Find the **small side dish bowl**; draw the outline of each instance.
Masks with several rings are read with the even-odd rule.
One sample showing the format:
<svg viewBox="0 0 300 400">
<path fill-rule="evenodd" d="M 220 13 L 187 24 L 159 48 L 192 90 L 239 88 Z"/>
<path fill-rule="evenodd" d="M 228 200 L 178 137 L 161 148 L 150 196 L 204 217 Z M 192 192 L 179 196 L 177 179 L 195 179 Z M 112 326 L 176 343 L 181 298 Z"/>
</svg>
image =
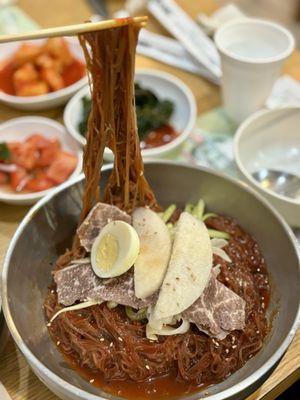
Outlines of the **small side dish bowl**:
<svg viewBox="0 0 300 400">
<path fill-rule="evenodd" d="M 158 158 L 164 156 L 179 147 L 187 138 L 191 133 L 196 121 L 197 108 L 194 96 L 189 88 L 178 78 L 170 74 L 156 70 L 148 69 L 140 69 L 136 71 L 135 82 L 140 84 L 142 88 L 150 89 L 160 99 L 167 99 L 174 103 L 174 111 L 170 123 L 179 134 L 177 138 L 167 144 L 153 148 L 141 150 L 144 158 Z M 83 115 L 82 99 L 87 96 L 90 97 L 89 87 L 85 86 L 68 102 L 64 112 L 64 122 L 67 129 L 74 138 L 82 145 L 86 144 L 86 140 L 80 133 L 78 127 Z M 113 154 L 109 149 L 105 149 L 105 158 L 108 162 L 113 160 Z"/>
<path fill-rule="evenodd" d="M 246 182 L 261 193 L 284 217 L 289 224 L 295 227 L 300 227 L 300 200 L 287 197 L 277 193 L 267 188 L 262 187 L 258 181 L 251 174 L 263 168 L 291 173 L 300 176 L 300 137 L 299 133 L 300 119 L 300 107 L 286 107 L 274 110 L 263 110 L 256 113 L 251 116 L 242 123 L 238 129 L 234 141 L 234 152 L 235 160 L 239 170 Z"/>
<path fill-rule="evenodd" d="M 296 332 L 299 320 L 299 288 L 300 282 L 299 259 L 296 240 L 291 230 L 280 215 L 258 194 L 246 185 L 223 175 L 204 168 L 191 167 L 164 161 L 145 163 L 145 173 L 155 193 L 160 204 L 164 205 L 176 202 L 180 207 L 189 202 L 195 202 L 201 196 L 210 210 L 235 218 L 243 228 L 255 237 L 266 260 L 271 278 L 272 288 L 269 312 L 273 315 L 271 332 L 266 339 L 261 350 L 239 370 L 222 382 L 205 388 L 203 392 L 175 397 L 179 400 L 195 400 L 201 397 L 210 400 L 241 399 L 280 360 Z M 71 238 L 75 231 L 82 205 L 81 198 L 84 179 L 81 175 L 76 180 L 65 184 L 33 207 L 19 226 L 10 244 L 4 263 L 2 278 L 3 308 L 8 326 L 15 341 L 35 373 L 56 395 L 65 400 L 121 400 L 120 396 L 114 396 L 106 393 L 99 387 L 95 387 L 65 363 L 62 355 L 52 341 L 46 328 L 44 312 L 42 308 L 45 296 L 51 280 L 51 273 L 55 260 L 71 243 Z M 111 173 L 111 165 L 102 170 L 101 189 L 102 191 Z"/>
<path fill-rule="evenodd" d="M 0 90 L 0 102 L 17 109 L 26 110 L 33 110 L 31 111 L 41 110 L 65 104 L 68 100 L 72 96 L 85 85 L 87 84 L 88 80 L 86 75 L 79 80 L 72 84 L 62 89 L 51 92 L 46 94 L 34 96 L 24 96 L 10 95 Z M 10 43 L 5 43 L 0 45 L 0 64 L 14 53 L 20 46 L 20 42 L 12 42 Z M 64 38 L 72 54 L 77 59 L 81 61 L 85 64 L 84 56 L 78 40 L 74 38 Z M 38 39 L 40 40 L 26 41 L 26 43 L 37 44 L 42 44 L 46 39 Z"/>
<path fill-rule="evenodd" d="M 61 124 L 48 118 L 31 116 L 23 117 L 12 119 L 4 123 L 0 124 L 0 142 L 7 141 L 7 142 L 22 141 L 33 134 L 38 133 L 47 138 L 58 138 L 61 144 L 62 149 L 77 156 L 77 164 L 75 169 L 67 180 L 70 180 L 80 174 L 82 167 L 82 152 L 76 141 L 72 138 Z M 0 185 L 0 201 L 12 204 L 21 205 L 26 205 L 33 204 L 51 191 L 53 191 L 57 186 L 43 191 L 27 193 L 15 193 L 6 189 Z"/>
</svg>

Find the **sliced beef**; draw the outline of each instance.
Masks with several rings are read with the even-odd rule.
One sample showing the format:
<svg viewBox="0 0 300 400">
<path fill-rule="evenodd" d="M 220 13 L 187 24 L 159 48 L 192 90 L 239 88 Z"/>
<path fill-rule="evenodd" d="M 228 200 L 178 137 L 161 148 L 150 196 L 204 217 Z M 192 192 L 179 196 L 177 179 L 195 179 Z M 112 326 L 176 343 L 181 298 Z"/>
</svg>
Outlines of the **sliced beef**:
<svg viewBox="0 0 300 400">
<path fill-rule="evenodd" d="M 130 223 L 132 218 L 126 213 L 121 210 L 116 206 L 104 203 L 97 203 L 92 209 L 84 221 L 77 230 L 77 233 L 81 244 L 87 251 L 91 251 L 92 246 L 94 241 L 100 232 L 102 228 L 110 222 L 116 220 L 121 220 L 125 222 Z"/>
<path fill-rule="evenodd" d="M 58 271 L 54 275 L 54 279 L 57 285 L 58 302 L 66 306 L 72 305 L 77 301 L 92 300 L 113 301 L 119 304 L 130 306 L 136 309 L 144 308 L 155 302 L 155 297 L 151 296 L 143 301 L 135 297 L 133 272 L 129 271 L 119 277 L 107 279 L 102 279 L 96 276 L 90 264 L 75 264 Z"/>
<path fill-rule="evenodd" d="M 221 340 L 225 338 L 230 331 L 243 329 L 245 326 L 245 301 L 239 296 L 223 284 L 217 280 L 217 271 L 214 269 L 210 280 L 203 293 L 195 303 L 183 312 L 183 317 L 197 326 L 199 330 L 211 336 Z"/>
<path fill-rule="evenodd" d="M 119 304 L 130 306 L 136 309 L 140 309 L 148 306 L 153 304 L 156 300 L 156 296 L 150 296 L 143 300 L 139 299 L 135 296 L 134 285 L 134 278 L 133 271 L 128 271 L 128 272 L 118 277 L 113 278 L 109 279 L 101 279 L 98 286 L 89 292 L 88 297 L 96 300 L 98 299 L 106 301 L 113 301 Z"/>
<path fill-rule="evenodd" d="M 138 309 L 154 305 L 157 299 L 157 292 L 143 301 L 135 296 L 134 287 L 134 276 L 132 270 L 118 277 L 107 279 L 102 279 L 96 276 L 89 262 L 83 265 L 82 263 L 69 266 L 54 273 L 54 279 L 57 285 L 58 301 L 65 306 L 73 305 L 76 301 L 92 300 L 113 301 L 120 304 Z M 217 272 L 214 268 L 209 282 L 203 293 L 195 303 L 182 313 L 183 318 L 196 325 L 199 330 L 210 336 L 221 340 L 225 338 L 230 331 L 243 329 L 245 325 L 245 301 L 222 283 L 217 280 Z"/>
<path fill-rule="evenodd" d="M 82 301 L 86 299 L 88 295 L 88 293 L 96 287 L 99 281 L 99 279 L 94 273 L 89 262 L 86 264 L 77 264 L 71 265 L 65 268 L 54 273 L 54 279 L 57 285 L 58 302 L 66 306 L 72 305 L 78 300 Z"/>
</svg>

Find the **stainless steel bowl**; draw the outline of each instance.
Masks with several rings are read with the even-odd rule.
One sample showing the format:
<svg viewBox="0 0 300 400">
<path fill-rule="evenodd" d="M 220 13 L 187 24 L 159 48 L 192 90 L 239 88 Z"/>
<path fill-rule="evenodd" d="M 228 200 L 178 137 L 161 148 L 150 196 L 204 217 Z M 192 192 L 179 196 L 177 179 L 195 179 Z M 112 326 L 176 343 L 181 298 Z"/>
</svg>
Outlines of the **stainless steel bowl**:
<svg viewBox="0 0 300 400">
<path fill-rule="evenodd" d="M 1 303 L 1 297 L 0 300 L 0 356 L 6 344 L 9 336 L 9 332 L 7 328 L 2 310 Z"/>
<path fill-rule="evenodd" d="M 296 241 L 290 229 L 274 209 L 262 198 L 244 184 L 236 182 L 220 174 L 201 168 L 194 168 L 166 162 L 146 163 L 146 174 L 161 204 L 175 203 L 182 205 L 189 201 L 195 201 L 202 197 L 210 210 L 235 217 L 245 229 L 255 236 L 267 261 L 273 287 L 270 312 L 277 311 L 272 327 L 272 332 L 265 342 L 262 350 L 241 369 L 223 382 L 207 389 L 207 399 L 214 400 L 237 398 L 238 394 L 260 380 L 278 361 L 286 350 L 296 331 L 299 302 L 300 275 Z M 32 208 L 19 227 L 12 240 L 5 260 L 2 280 L 3 290 L 3 307 L 8 326 L 18 346 L 37 375 L 50 389 L 63 399 L 76 400 L 117 399 L 91 385 L 65 364 L 61 355 L 51 341 L 46 328 L 42 306 L 51 277 L 51 271 L 53 263 L 69 244 L 76 225 L 81 206 L 82 180 L 80 176 L 75 182 L 66 184 L 60 189 L 42 200 Z M 203 393 L 182 397 L 186 399 L 196 399 L 203 396 Z M 110 171 L 106 169 L 103 173 L 103 185 Z"/>
</svg>

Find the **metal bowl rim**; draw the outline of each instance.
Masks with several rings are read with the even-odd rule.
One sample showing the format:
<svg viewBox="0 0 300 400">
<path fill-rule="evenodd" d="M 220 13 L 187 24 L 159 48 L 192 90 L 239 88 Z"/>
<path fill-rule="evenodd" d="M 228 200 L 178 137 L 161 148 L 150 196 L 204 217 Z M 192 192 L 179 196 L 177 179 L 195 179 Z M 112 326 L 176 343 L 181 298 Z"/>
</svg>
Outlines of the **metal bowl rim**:
<svg viewBox="0 0 300 400">
<path fill-rule="evenodd" d="M 94 395 L 73 385 L 61 378 L 45 366 L 31 351 L 26 345 L 16 327 L 10 312 L 7 294 L 7 277 L 9 269 L 10 261 L 15 245 L 27 224 L 38 210 L 46 204 L 55 196 L 62 191 L 84 179 L 84 175 L 82 174 L 77 177 L 65 183 L 43 198 L 29 210 L 18 227 L 9 245 L 4 262 L 1 282 L 2 288 L 2 305 L 7 325 L 17 345 L 30 364 L 56 385 L 65 389 L 70 394 L 79 396 L 83 399 L 90 400 L 106 400 L 98 395 Z M 300 302 L 291 328 L 283 342 L 271 357 L 258 369 L 248 377 L 221 392 L 205 397 L 206 400 L 220 400 L 220 393 L 222 397 L 224 399 L 237 394 L 253 384 L 267 373 L 284 354 L 292 340 L 300 323 Z M 208 173 L 224 179 L 232 183 L 252 195 L 266 207 L 277 219 L 285 231 L 294 247 L 298 260 L 298 267 L 300 267 L 300 253 L 297 241 L 291 229 L 280 214 L 258 193 L 253 189 L 243 182 L 234 179 L 220 172 L 217 172 L 209 168 L 196 166 L 190 166 L 184 163 L 164 160 L 163 161 L 147 160 L 144 164 L 154 164 L 171 165 L 193 169 Z M 101 169 L 104 171 L 112 168 L 112 164 L 108 164 Z M 114 395 L 113 399 L 121 399 Z"/>
</svg>

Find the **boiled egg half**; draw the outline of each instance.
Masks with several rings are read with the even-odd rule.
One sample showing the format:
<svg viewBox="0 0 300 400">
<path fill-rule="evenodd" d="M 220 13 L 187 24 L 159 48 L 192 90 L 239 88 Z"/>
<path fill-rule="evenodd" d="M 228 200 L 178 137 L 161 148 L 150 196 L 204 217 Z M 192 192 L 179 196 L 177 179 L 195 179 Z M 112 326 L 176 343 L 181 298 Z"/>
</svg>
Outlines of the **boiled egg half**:
<svg viewBox="0 0 300 400">
<path fill-rule="evenodd" d="M 135 229 L 129 224 L 120 220 L 116 220 L 108 223 L 101 231 L 95 240 L 92 247 L 91 254 L 91 263 L 95 274 L 101 278 L 111 278 L 121 275 L 130 269 L 136 260 L 138 256 L 140 248 L 140 243 L 138 235 Z"/>
</svg>

